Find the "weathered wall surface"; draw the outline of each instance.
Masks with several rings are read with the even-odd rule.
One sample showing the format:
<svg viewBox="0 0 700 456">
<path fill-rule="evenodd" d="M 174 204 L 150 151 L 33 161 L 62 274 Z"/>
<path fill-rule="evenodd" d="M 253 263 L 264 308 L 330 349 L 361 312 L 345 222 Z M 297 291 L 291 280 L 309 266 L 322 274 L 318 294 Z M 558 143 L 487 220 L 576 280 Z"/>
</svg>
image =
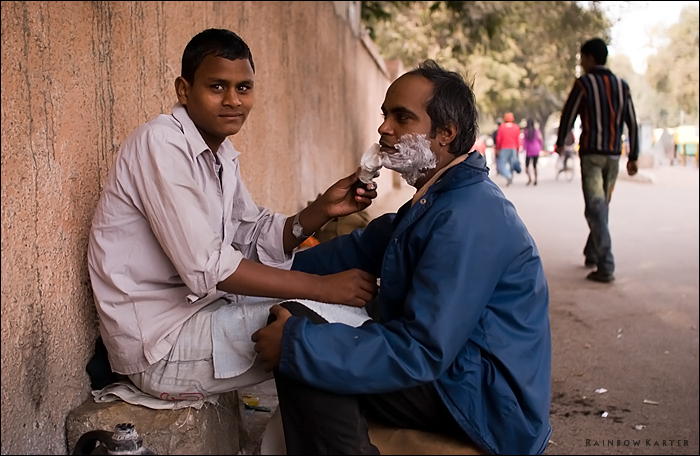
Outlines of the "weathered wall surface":
<svg viewBox="0 0 700 456">
<path fill-rule="evenodd" d="M 96 336 L 96 321 L 85 263 L 88 229 L 102 185 L 121 142 L 139 124 L 169 110 L 175 101 L 174 87 L 184 46 L 195 33 L 210 27 L 228 28 L 240 34 L 251 47 L 256 65 L 256 105 L 242 131 L 231 140 L 242 153 L 242 175 L 255 201 L 276 211 L 292 214 L 338 179 L 354 171 L 364 150 L 377 139 L 381 103 L 389 81 L 385 70 L 358 35 L 359 2 L 2 2 L 2 454 L 66 454 L 65 421 L 67 413 L 90 396 L 85 368 Z"/>
</svg>

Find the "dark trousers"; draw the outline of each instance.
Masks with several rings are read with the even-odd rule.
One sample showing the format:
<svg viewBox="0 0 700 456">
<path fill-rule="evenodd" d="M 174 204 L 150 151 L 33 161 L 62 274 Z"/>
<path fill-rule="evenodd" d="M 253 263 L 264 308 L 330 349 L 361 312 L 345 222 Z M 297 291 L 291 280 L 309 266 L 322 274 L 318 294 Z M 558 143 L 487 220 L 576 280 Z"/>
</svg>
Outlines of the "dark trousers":
<svg viewBox="0 0 700 456">
<path fill-rule="evenodd" d="M 276 369 L 274 372 L 288 455 L 303 454 L 379 454 L 378 449 L 369 441 L 367 418 L 395 427 L 418 429 L 447 434 L 467 440 L 468 438 L 449 412 L 431 383 L 389 393 L 358 395 L 341 395 L 319 389 L 281 374 Z M 281 305 L 298 317 L 307 317 L 314 325 L 328 322 L 313 311 L 297 302 L 288 302 Z"/>
</svg>

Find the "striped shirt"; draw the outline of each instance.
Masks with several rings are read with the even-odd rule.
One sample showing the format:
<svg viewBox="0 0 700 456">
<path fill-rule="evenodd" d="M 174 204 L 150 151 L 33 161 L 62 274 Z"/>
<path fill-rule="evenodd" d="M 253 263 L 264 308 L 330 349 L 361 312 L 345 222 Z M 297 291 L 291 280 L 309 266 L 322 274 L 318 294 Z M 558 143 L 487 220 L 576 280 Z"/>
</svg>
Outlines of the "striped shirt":
<svg viewBox="0 0 700 456">
<path fill-rule="evenodd" d="M 589 72 L 577 79 L 564 106 L 561 117 L 556 146 L 564 146 L 566 135 L 571 129 L 577 116 L 581 115 L 582 131 L 579 141 L 579 155 L 591 154 L 621 155 L 622 145 L 623 122 L 627 125 L 629 140 L 629 159 L 635 161 L 639 154 L 638 131 L 636 116 L 628 84 L 622 79 L 616 76 L 606 66 L 596 66 Z"/>
</svg>

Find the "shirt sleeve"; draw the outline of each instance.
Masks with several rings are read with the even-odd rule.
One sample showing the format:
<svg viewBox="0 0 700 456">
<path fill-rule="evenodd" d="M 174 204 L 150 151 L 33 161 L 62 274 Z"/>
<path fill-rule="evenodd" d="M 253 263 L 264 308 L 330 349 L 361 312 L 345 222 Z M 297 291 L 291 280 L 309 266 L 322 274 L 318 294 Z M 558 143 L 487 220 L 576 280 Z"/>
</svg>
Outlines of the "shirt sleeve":
<svg viewBox="0 0 700 456">
<path fill-rule="evenodd" d="M 578 110 L 585 92 L 581 89 L 581 82 L 577 79 L 573 86 L 571 91 L 564 105 L 560 119 L 556 144 L 557 147 L 563 147 L 565 143 L 565 139 L 568 132 L 572 129 L 575 120 L 578 115 Z"/>
<path fill-rule="evenodd" d="M 290 269 L 295 255 L 284 252 L 283 237 L 284 226 L 288 216 L 274 213 L 267 208 L 257 205 L 253 200 L 241 178 L 238 159 L 233 161 L 236 186 L 232 218 L 237 226 L 233 235 L 232 246 L 243 254 L 245 258 L 273 267 L 285 269 Z"/>
<path fill-rule="evenodd" d="M 639 152 L 638 131 L 638 126 L 636 117 L 636 113 L 629 88 L 627 91 L 625 109 L 625 115 L 624 120 L 628 128 L 630 149 L 629 152 L 629 160 L 634 161 L 638 159 Z"/>
</svg>

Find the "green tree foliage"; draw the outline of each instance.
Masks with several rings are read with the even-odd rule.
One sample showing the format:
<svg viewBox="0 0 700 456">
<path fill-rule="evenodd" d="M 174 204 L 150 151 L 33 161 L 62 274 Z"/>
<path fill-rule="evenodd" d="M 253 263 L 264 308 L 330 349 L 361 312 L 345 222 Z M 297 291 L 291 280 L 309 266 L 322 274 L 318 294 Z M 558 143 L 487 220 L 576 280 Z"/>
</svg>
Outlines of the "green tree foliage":
<svg viewBox="0 0 700 456">
<path fill-rule="evenodd" d="M 658 47 L 656 55 L 650 57 L 647 62 L 648 66 L 646 74 L 648 83 L 664 100 L 660 110 L 656 112 L 657 118 L 653 119 L 657 122 L 657 126 L 666 127 L 676 126 L 681 120 L 678 112 L 684 111 L 684 124 L 698 123 L 698 114 L 700 94 L 700 84 L 698 73 L 700 65 L 699 54 L 699 23 L 700 17 L 698 5 L 688 5 L 682 9 L 679 22 L 668 28 L 663 35 L 667 43 Z"/>
<path fill-rule="evenodd" d="M 509 2 L 425 2 L 404 1 L 400 2 L 363 2 L 363 21 L 386 59 L 401 59 L 408 68 L 427 58 L 441 58 L 441 64 L 448 66 L 459 64 L 457 60 L 470 53 L 483 51 L 497 35 L 506 12 L 510 10 Z"/>
<path fill-rule="evenodd" d="M 516 118 L 533 117 L 544 128 L 552 114 L 560 111 L 577 75 L 578 53 L 581 45 L 585 40 L 597 36 L 609 41 L 606 31 L 610 25 L 603 12 L 594 7 L 585 8 L 578 2 L 550 1 L 530 1 L 528 2 L 513 2 L 513 14 L 509 15 L 505 26 L 515 51 L 512 59 L 502 60 L 502 63 L 513 63 L 523 69 L 524 75 L 518 82 L 518 97 L 512 101 L 510 109 L 516 114 Z M 508 110 L 508 106 L 500 105 L 500 111 Z"/>
<path fill-rule="evenodd" d="M 635 71 L 629 58 L 625 55 L 616 55 L 608 58 L 607 65 L 614 73 L 624 79 L 629 84 L 637 115 L 638 120 L 650 122 L 655 126 L 676 126 L 678 122 L 678 109 L 673 101 L 666 95 L 659 93 L 649 84 L 648 79 L 644 74 L 640 74 Z"/>
<path fill-rule="evenodd" d="M 361 1 L 361 20 L 369 32 L 370 37 L 375 41 L 377 37 L 375 26 L 378 22 L 391 21 L 397 12 L 401 9 L 411 4 L 411 1 Z"/>
<path fill-rule="evenodd" d="M 550 115 L 560 110 L 576 75 L 577 54 L 582 42 L 596 35 L 607 40 L 607 30 L 611 24 L 599 7 L 599 2 L 551 1 L 527 1 L 511 2 L 473 1 L 469 2 L 362 2 L 374 4 L 374 10 L 364 18 L 385 58 L 390 59 L 400 58 L 408 69 L 427 58 L 435 59 L 444 66 L 472 77 L 482 123 L 493 125 L 493 120 L 507 111 L 515 112 L 516 118 L 534 117 L 544 128 Z"/>
<path fill-rule="evenodd" d="M 413 13 L 408 12 L 408 16 L 415 18 L 415 11 L 420 10 L 430 13 L 437 12 L 437 16 L 445 20 L 440 25 L 443 31 L 456 32 L 463 36 L 453 42 L 458 48 L 468 52 L 472 43 L 482 43 L 484 38 L 492 39 L 499 30 L 504 14 L 509 8 L 508 2 L 460 1 L 437 1 L 427 2 L 405 1 L 362 1 L 362 19 L 373 40 L 381 39 L 383 42 L 388 25 L 398 17 L 412 9 Z M 445 18 L 444 12 L 449 13 Z"/>
</svg>

